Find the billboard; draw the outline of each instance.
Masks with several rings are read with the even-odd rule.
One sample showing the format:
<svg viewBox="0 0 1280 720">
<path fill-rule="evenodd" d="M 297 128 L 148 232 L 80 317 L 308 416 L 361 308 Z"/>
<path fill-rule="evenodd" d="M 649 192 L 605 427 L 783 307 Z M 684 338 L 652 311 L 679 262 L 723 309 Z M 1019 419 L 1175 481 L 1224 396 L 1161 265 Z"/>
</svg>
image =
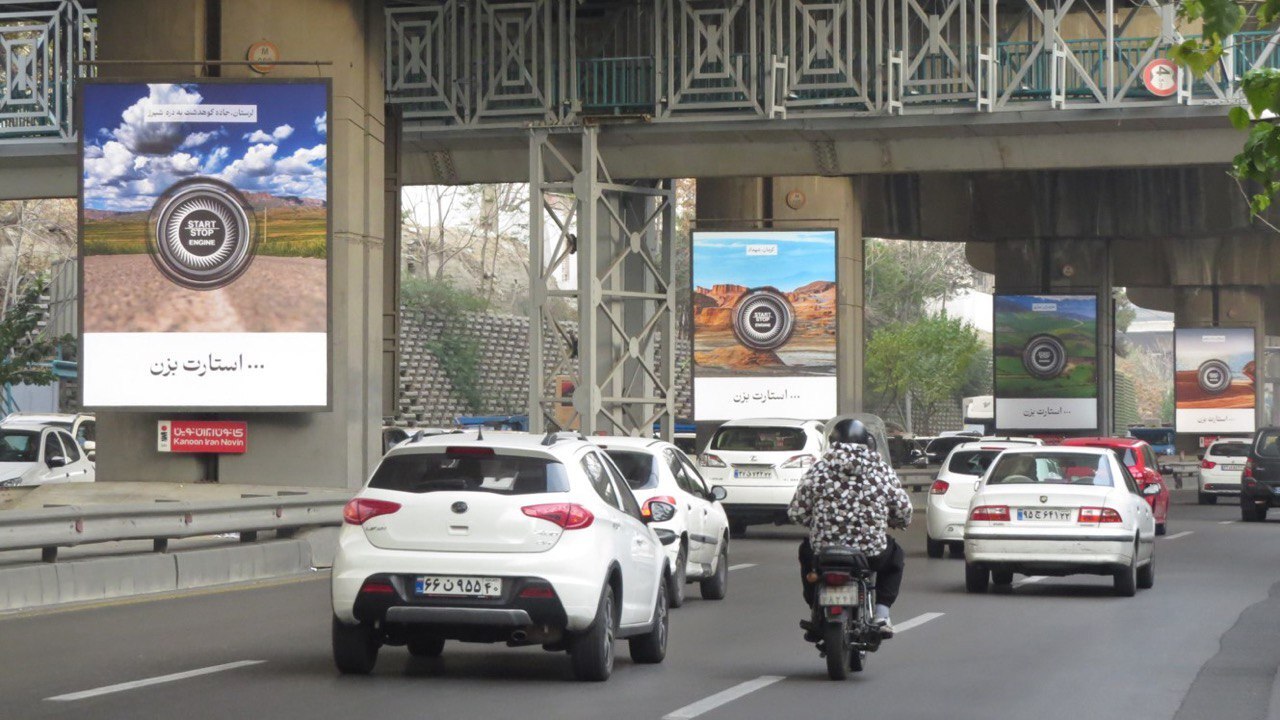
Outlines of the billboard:
<svg viewBox="0 0 1280 720">
<path fill-rule="evenodd" d="M 720 421 L 756 417 L 828 419 L 837 413 L 836 231 L 827 229 L 783 231 L 763 230 L 719 231 L 694 231 L 692 239 L 692 263 L 694 334 L 694 420 Z"/>
<path fill-rule="evenodd" d="M 1090 430 L 1098 427 L 1098 355 L 1097 297 L 1093 295 L 997 295 L 994 299 L 994 321 L 993 360 L 996 428 L 1003 430 Z"/>
<path fill-rule="evenodd" d="M 86 82 L 79 93 L 81 140 L 80 247 L 83 404 L 87 407 L 107 409 L 315 410 L 329 408 L 329 120 L 330 86 L 327 80 L 291 82 Z"/>
<path fill-rule="evenodd" d="M 1178 433 L 1250 433 L 1255 430 L 1256 376 L 1255 336 L 1252 328 L 1176 328 L 1175 333 L 1175 426 Z"/>
</svg>

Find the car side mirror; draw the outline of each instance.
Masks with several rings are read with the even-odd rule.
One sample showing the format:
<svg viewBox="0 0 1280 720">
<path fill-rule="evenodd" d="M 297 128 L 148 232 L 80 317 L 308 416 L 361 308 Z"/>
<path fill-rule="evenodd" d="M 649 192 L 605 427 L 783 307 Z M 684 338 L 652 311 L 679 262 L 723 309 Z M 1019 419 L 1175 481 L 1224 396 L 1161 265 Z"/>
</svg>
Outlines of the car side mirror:
<svg viewBox="0 0 1280 720">
<path fill-rule="evenodd" d="M 711 498 L 715 501 L 723 501 L 727 496 L 727 491 L 722 487 L 717 485 L 712 487 L 710 492 Z"/>
<path fill-rule="evenodd" d="M 89 452 L 94 452 L 96 449 L 96 441 L 92 440 L 84 440 L 81 444 L 84 451 Z"/>
<path fill-rule="evenodd" d="M 1154 483 L 1143 486 L 1141 493 L 1145 496 L 1154 496 L 1159 494 L 1160 490 L 1160 486 L 1156 483 Z"/>
<path fill-rule="evenodd" d="M 86 451 L 86 459 L 92 462 L 96 462 L 96 451 L 92 450 Z"/>
<path fill-rule="evenodd" d="M 49 468 L 58 468 L 66 466 L 68 462 L 66 457 L 58 455 L 49 457 L 46 461 L 46 463 Z"/>
<path fill-rule="evenodd" d="M 658 500 L 650 500 L 644 504 L 641 509 L 641 519 L 645 524 L 649 524 L 657 522 L 666 522 L 674 517 L 676 510 L 675 506 L 669 503 Z"/>
</svg>

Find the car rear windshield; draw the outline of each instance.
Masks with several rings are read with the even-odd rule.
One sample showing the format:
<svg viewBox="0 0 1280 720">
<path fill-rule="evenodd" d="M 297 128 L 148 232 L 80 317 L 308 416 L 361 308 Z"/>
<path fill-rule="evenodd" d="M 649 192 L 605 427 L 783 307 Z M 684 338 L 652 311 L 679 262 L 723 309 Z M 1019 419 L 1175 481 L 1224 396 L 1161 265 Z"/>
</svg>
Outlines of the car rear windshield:
<svg viewBox="0 0 1280 720">
<path fill-rule="evenodd" d="M 657 487 L 658 479 L 653 456 L 647 453 L 640 452 L 608 449 L 607 453 L 624 476 L 632 490 L 652 489 Z"/>
<path fill-rule="evenodd" d="M 949 473 L 975 476 L 980 476 L 984 474 L 1001 451 L 997 450 L 965 450 L 952 452 L 947 469 Z"/>
<path fill-rule="evenodd" d="M 1280 432 L 1274 431 L 1259 433 L 1256 443 L 1255 451 L 1259 457 L 1272 458 L 1280 458 Z"/>
<path fill-rule="evenodd" d="M 0 462 L 37 462 L 38 456 L 39 432 L 35 431 L 5 429 L 0 431 Z"/>
<path fill-rule="evenodd" d="M 710 447 L 715 450 L 759 452 L 778 452 L 803 450 L 806 444 L 806 435 L 803 429 L 788 427 L 725 427 L 717 430 Z"/>
<path fill-rule="evenodd" d="M 1220 442 L 1210 446 L 1208 454 L 1221 457 L 1247 457 L 1249 453 L 1249 447 L 1247 443 L 1231 442 L 1232 443 Z"/>
<path fill-rule="evenodd" d="M 1111 487 L 1115 485 L 1106 456 L 1063 453 L 1019 453 L 1005 455 L 996 463 L 987 481 L 987 485 L 1010 484 L 1064 484 L 1102 486 Z"/>
<path fill-rule="evenodd" d="M 412 493 L 449 492 L 484 492 L 507 495 L 522 495 L 568 491 L 569 485 L 565 468 L 561 463 L 547 459 L 509 455 L 476 456 L 445 453 L 402 453 L 386 457 L 372 477 L 368 487 Z"/>
</svg>

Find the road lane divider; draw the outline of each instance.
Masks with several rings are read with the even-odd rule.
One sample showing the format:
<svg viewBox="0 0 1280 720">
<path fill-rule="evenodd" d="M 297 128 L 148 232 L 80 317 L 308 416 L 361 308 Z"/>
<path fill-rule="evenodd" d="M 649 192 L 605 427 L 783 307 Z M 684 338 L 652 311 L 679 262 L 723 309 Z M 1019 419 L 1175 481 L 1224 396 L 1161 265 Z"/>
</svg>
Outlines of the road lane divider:
<svg viewBox="0 0 1280 720">
<path fill-rule="evenodd" d="M 1194 531 L 1183 531 L 1178 533 L 1177 533 L 1163 537 L 1163 540 L 1167 541 L 1179 539 L 1190 535 L 1194 534 Z"/>
<path fill-rule="evenodd" d="M 750 681 L 744 682 L 686 706 L 664 716 L 662 720 L 690 720 L 782 680 L 783 676 L 764 675 Z"/>
<path fill-rule="evenodd" d="M 942 617 L 946 613 L 936 612 L 930 612 L 915 617 L 901 623 L 895 624 L 895 634 L 903 632 L 920 626 L 935 619 Z"/>
<path fill-rule="evenodd" d="M 139 680 L 122 683 L 46 698 L 46 701 L 62 702 L 75 701 L 167 683 L 262 664 L 267 661 L 261 660 L 243 660 L 223 664 Z"/>
<path fill-rule="evenodd" d="M 743 563 L 729 566 L 728 570 L 731 571 L 745 569 L 758 566 L 754 563 Z"/>
</svg>

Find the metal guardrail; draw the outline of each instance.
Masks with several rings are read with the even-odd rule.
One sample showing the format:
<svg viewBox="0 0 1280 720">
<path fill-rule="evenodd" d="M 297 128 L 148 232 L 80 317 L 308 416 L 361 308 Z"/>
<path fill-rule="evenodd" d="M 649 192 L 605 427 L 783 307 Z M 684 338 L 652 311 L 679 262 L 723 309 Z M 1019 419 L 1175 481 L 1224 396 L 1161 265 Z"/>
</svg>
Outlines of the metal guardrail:
<svg viewBox="0 0 1280 720">
<path fill-rule="evenodd" d="M 342 521 L 342 508 L 349 498 L 343 495 L 287 492 L 271 496 L 244 496 L 238 499 L 191 502 L 160 500 L 150 503 L 138 503 L 48 507 L 30 510 L 7 510 L 0 512 L 0 551 L 41 549 L 44 562 L 55 562 L 58 548 L 91 543 L 152 539 L 155 552 L 166 551 L 168 540 L 240 532 L 242 541 L 254 541 L 259 531 L 292 532 L 303 528 L 340 525 Z"/>
</svg>

